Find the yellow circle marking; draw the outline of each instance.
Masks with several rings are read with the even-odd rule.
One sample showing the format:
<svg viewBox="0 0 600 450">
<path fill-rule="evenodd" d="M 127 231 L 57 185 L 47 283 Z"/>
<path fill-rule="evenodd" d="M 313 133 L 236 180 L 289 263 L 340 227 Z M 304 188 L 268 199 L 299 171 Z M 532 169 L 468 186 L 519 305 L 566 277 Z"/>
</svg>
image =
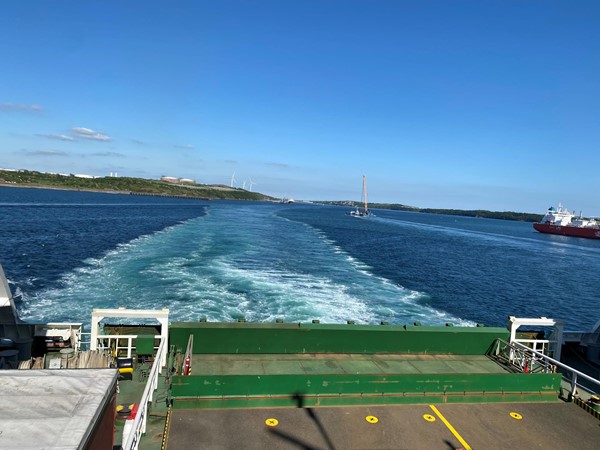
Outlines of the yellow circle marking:
<svg viewBox="0 0 600 450">
<path fill-rule="evenodd" d="M 278 420 L 274 418 L 267 418 L 265 422 L 267 426 L 274 427 L 278 425 Z"/>
<path fill-rule="evenodd" d="M 432 422 L 436 420 L 434 416 L 428 414 L 424 414 L 423 417 L 426 421 Z"/>
<path fill-rule="evenodd" d="M 519 415 L 521 414 L 515 412 L 511 412 L 510 415 L 513 418 L 517 420 L 522 420 L 522 415 Z"/>
<path fill-rule="evenodd" d="M 370 415 L 366 417 L 366 421 L 370 423 L 374 424 L 378 422 L 378 418 Z"/>
</svg>

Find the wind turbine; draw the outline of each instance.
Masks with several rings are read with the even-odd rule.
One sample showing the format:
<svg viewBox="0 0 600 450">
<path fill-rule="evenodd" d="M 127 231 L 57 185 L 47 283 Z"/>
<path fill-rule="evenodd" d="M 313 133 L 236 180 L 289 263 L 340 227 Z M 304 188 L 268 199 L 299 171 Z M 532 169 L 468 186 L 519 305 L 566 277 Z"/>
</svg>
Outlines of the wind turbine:
<svg viewBox="0 0 600 450">
<path fill-rule="evenodd" d="M 246 186 L 247 180 L 244 180 L 242 189 L 246 190 Z"/>
<path fill-rule="evenodd" d="M 250 186 L 249 187 L 249 191 L 252 192 L 252 188 L 254 184 L 258 184 L 254 182 L 253 182 L 251 178 L 249 178 L 249 182 Z"/>
<path fill-rule="evenodd" d="M 235 172 L 236 174 L 235 170 L 233 174 L 232 174 L 230 186 L 232 189 L 234 186 L 236 181 L 235 178 Z"/>
</svg>

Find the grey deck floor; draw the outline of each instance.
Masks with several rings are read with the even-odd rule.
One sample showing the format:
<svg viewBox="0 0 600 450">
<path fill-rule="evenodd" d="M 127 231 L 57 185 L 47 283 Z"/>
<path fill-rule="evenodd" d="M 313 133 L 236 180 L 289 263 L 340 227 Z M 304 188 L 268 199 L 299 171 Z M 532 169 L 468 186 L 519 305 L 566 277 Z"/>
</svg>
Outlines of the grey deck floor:
<svg viewBox="0 0 600 450">
<path fill-rule="evenodd" d="M 238 449 L 375 449 L 504 449 L 508 448 L 523 449 L 596 449 L 600 440 L 600 421 L 574 405 L 562 403 L 543 403 L 445 404 L 435 406 L 448 424 L 428 405 L 409 405 L 370 407 L 233 409 L 211 410 L 174 410 L 171 419 L 166 448 Z M 273 419 L 278 421 L 277 426 L 267 426 L 266 422 Z M 376 423 L 366 421 L 367 416 L 378 418 Z M 510 413 L 518 413 L 522 418 L 518 421 Z"/>
<path fill-rule="evenodd" d="M 462 355 L 358 354 L 263 354 L 199 355 L 195 354 L 192 362 L 194 375 L 269 374 L 405 374 L 432 373 L 464 373 L 475 374 L 504 373 L 506 369 L 485 355 Z"/>
</svg>

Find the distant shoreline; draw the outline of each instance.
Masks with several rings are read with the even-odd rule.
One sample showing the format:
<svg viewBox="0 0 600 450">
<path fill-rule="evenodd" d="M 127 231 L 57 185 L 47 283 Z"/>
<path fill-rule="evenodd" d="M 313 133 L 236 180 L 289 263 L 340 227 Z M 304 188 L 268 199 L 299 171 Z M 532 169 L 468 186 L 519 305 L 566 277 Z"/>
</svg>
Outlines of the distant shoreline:
<svg viewBox="0 0 600 450">
<path fill-rule="evenodd" d="M 128 191 L 105 190 L 93 189 L 63 187 L 48 185 L 49 186 L 43 185 L 21 184 L 17 184 L 2 182 L 0 182 L 0 187 L 20 188 L 37 189 L 59 190 L 62 191 L 73 191 L 88 192 L 105 193 L 127 195 L 132 193 Z"/>
<path fill-rule="evenodd" d="M 23 170 L 16 171 L 0 170 L 0 186 L 59 190 L 146 196 L 203 200 L 220 199 L 225 200 L 274 201 L 274 198 L 260 193 L 248 191 L 244 189 L 220 185 L 204 185 L 192 183 L 185 183 L 175 184 L 160 180 L 125 177 L 100 177 L 96 178 L 78 177 L 74 175 L 62 175 Z"/>
<path fill-rule="evenodd" d="M 0 170 L 0 187 L 17 187 L 37 189 L 45 189 L 130 195 L 203 200 L 232 200 L 277 201 L 277 199 L 258 193 L 222 185 L 200 185 L 196 184 L 186 185 L 172 184 L 162 181 L 123 177 L 81 178 L 77 177 L 43 173 L 24 170 L 20 171 L 8 171 Z M 405 211 L 482 218 L 488 218 L 527 222 L 538 222 L 543 215 L 508 211 L 468 210 L 420 208 L 399 204 L 377 203 L 370 203 L 371 208 L 376 209 Z M 324 205 L 333 205 L 353 208 L 362 204 L 354 201 L 317 201 L 316 203 Z"/>
</svg>

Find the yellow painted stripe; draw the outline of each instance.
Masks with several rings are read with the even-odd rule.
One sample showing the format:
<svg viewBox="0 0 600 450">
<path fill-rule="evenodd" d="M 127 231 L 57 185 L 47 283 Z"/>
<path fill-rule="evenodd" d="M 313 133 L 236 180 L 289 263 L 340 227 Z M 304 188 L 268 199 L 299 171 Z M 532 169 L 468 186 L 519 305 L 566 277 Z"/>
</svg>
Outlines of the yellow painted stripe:
<svg viewBox="0 0 600 450">
<path fill-rule="evenodd" d="M 439 411 L 434 405 L 430 405 L 430 407 L 434 412 L 446 426 L 458 440 L 462 445 L 464 449 L 465 450 L 472 450 L 470 446 L 468 444 L 459 434 L 454 428 Z"/>
</svg>

